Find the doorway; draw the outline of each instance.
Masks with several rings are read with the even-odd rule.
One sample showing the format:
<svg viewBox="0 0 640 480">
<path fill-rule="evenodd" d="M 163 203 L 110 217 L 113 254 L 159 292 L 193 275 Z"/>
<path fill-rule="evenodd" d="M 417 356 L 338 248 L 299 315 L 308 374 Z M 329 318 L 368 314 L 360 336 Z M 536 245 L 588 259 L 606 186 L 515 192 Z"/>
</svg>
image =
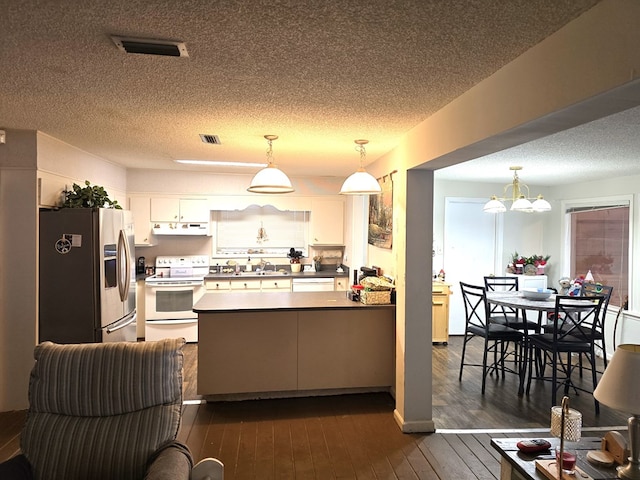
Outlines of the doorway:
<svg viewBox="0 0 640 480">
<path fill-rule="evenodd" d="M 449 323 L 449 334 L 458 335 L 464 334 L 465 324 L 464 305 L 460 294 L 459 281 L 479 285 L 483 285 L 483 277 L 496 272 L 497 259 L 502 258 L 502 216 L 484 213 L 483 209 L 486 199 L 459 198 L 447 197 L 445 201 L 443 265 L 446 273 L 446 283 L 450 284 L 453 294 L 450 298 Z"/>
</svg>

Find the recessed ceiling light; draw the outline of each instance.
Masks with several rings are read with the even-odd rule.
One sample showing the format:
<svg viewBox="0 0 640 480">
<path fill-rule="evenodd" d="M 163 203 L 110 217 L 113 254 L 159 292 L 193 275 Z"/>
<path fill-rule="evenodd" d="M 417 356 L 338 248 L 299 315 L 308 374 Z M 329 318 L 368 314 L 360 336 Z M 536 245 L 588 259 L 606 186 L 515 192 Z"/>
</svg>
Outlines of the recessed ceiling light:
<svg viewBox="0 0 640 480">
<path fill-rule="evenodd" d="M 237 162 L 225 161 L 199 160 L 182 159 L 173 160 L 177 163 L 195 165 L 218 166 L 224 166 L 244 168 L 263 168 L 268 165 L 265 163 Z"/>
</svg>

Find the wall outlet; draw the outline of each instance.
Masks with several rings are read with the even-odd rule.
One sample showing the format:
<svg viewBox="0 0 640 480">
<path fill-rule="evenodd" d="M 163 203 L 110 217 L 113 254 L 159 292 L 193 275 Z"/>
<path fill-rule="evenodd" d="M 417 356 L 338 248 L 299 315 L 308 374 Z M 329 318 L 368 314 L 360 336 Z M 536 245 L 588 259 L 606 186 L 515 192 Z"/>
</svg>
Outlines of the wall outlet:
<svg viewBox="0 0 640 480">
<path fill-rule="evenodd" d="M 0 130 L 0 144 L 5 144 L 6 142 L 6 132 L 4 130 Z"/>
</svg>

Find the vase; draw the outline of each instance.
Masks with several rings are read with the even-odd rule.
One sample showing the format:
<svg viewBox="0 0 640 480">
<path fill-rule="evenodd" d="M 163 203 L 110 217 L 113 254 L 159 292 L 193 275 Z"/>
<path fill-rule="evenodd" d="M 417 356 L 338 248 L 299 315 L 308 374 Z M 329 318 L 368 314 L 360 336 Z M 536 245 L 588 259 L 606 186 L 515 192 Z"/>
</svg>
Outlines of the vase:
<svg viewBox="0 0 640 480">
<path fill-rule="evenodd" d="M 314 263 L 315 271 L 317 272 L 321 271 L 321 262 L 317 261 L 315 262 Z"/>
<path fill-rule="evenodd" d="M 291 266 L 291 272 L 294 273 L 299 273 L 301 270 L 301 264 L 299 263 L 292 263 Z"/>
</svg>

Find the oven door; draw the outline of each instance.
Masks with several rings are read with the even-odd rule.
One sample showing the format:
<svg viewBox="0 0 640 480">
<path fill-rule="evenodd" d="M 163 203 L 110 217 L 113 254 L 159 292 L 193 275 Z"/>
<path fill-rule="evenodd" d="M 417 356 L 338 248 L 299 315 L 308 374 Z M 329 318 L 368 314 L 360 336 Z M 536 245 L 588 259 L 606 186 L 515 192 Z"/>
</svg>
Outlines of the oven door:
<svg viewBox="0 0 640 480">
<path fill-rule="evenodd" d="M 148 280 L 145 285 L 145 320 L 159 320 L 190 319 L 198 317 L 193 311 L 193 306 L 203 295 L 205 290 L 203 281 L 150 282 Z"/>
</svg>

